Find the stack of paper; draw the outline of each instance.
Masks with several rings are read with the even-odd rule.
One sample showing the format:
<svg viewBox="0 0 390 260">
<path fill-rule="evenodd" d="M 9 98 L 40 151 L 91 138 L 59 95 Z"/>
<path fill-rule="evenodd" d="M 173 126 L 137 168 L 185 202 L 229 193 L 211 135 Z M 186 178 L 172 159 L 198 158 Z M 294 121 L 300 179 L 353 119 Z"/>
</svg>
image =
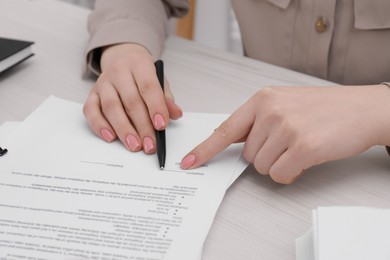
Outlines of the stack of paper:
<svg viewBox="0 0 390 260">
<path fill-rule="evenodd" d="M 167 157 L 165 169 L 161 171 L 158 166 L 157 156 L 128 152 L 120 142 L 107 143 L 95 136 L 89 128 L 82 113 L 82 105 L 51 97 L 20 124 L 4 124 L 0 143 L 10 151 L 0 159 L 0 259 L 192 259 L 199 259 L 203 244 L 226 189 L 247 166 L 241 158 L 242 145 L 233 145 L 202 168 L 186 171 L 180 169 L 179 163 L 184 154 L 210 134 L 217 125 L 225 119 L 227 115 L 187 113 L 177 122 L 172 122 L 167 130 Z M 11 129 L 12 133 L 5 134 L 6 129 Z"/>
<path fill-rule="evenodd" d="M 296 260 L 369 260 L 373 259 L 378 260 L 386 260 L 390 259 L 390 209 L 383 209 L 363 207 L 321 207 L 313 211 L 313 226 L 311 230 L 296 240 Z"/>
</svg>

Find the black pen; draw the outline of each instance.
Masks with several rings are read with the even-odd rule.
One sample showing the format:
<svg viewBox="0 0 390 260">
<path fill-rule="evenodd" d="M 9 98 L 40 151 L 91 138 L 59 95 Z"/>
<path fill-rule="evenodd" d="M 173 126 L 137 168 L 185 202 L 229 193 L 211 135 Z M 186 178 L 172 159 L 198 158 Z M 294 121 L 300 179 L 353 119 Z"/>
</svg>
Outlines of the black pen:
<svg viewBox="0 0 390 260">
<path fill-rule="evenodd" d="M 165 130 L 156 130 L 156 137 L 157 155 L 159 163 L 160 169 L 163 170 L 165 166 L 166 152 L 166 145 Z M 158 59 L 155 63 L 156 71 L 159 82 L 164 94 L 164 74 L 163 61 Z"/>
<path fill-rule="evenodd" d="M 5 155 L 8 151 L 5 147 L 3 150 L 0 146 L 0 156 L 1 156 Z"/>
</svg>

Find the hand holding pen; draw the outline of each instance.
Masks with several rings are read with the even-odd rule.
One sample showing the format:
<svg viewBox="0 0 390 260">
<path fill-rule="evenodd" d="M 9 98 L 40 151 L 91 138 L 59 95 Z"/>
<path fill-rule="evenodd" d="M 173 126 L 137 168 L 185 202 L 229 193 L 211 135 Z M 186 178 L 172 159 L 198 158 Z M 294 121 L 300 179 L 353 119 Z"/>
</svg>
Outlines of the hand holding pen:
<svg viewBox="0 0 390 260">
<path fill-rule="evenodd" d="M 170 119 L 179 119 L 182 115 L 181 108 L 175 104 L 169 85 L 165 80 L 165 96 L 161 90 L 161 86 L 156 76 L 156 70 L 153 58 L 147 50 L 141 45 L 127 43 L 115 45 L 105 48 L 101 56 L 100 64 L 102 72 L 91 90 L 89 95 L 84 105 L 84 113 L 89 125 L 96 135 L 108 142 L 112 142 L 118 137 L 126 148 L 131 151 L 135 152 L 143 150 L 147 154 L 153 154 L 157 151 L 156 143 L 155 130 L 165 129 L 168 124 Z"/>
</svg>

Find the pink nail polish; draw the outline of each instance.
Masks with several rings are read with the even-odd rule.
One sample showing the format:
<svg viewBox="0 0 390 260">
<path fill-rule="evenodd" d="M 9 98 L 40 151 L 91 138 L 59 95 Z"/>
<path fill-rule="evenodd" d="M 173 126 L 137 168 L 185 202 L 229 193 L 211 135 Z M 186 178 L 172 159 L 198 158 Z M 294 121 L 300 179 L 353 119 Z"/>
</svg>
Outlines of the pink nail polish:
<svg viewBox="0 0 390 260">
<path fill-rule="evenodd" d="M 196 158 L 195 155 L 191 154 L 187 156 L 182 160 L 181 164 L 181 168 L 183 169 L 187 169 L 192 166 L 195 162 Z"/>
<path fill-rule="evenodd" d="M 102 129 L 100 133 L 101 133 L 101 135 L 106 142 L 110 142 L 114 140 L 114 136 L 111 132 L 111 131 L 105 128 L 103 129 Z"/>
<path fill-rule="evenodd" d="M 164 118 L 161 114 L 156 114 L 154 117 L 154 125 L 157 130 L 163 129 L 166 125 Z"/>
<path fill-rule="evenodd" d="M 133 135 L 128 135 L 126 139 L 126 141 L 128 145 L 132 151 L 138 151 L 141 146 L 140 143 L 137 138 Z"/>
<path fill-rule="evenodd" d="M 153 139 L 149 137 L 145 137 L 143 141 L 144 152 L 147 154 L 151 154 L 155 152 L 155 148 L 154 144 Z"/>
</svg>

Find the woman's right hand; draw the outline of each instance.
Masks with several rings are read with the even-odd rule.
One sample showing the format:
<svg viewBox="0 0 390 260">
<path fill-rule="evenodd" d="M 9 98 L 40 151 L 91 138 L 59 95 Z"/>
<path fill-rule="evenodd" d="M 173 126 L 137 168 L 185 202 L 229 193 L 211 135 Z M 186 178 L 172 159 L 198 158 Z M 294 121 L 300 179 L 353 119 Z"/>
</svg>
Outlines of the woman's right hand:
<svg viewBox="0 0 390 260">
<path fill-rule="evenodd" d="M 269 87 L 259 91 L 236 111 L 224 122 L 205 140 L 186 155 L 181 162 L 182 169 L 191 169 L 202 165 L 231 144 L 236 142 L 245 141 L 243 155 L 248 162 L 253 163 L 258 172 L 265 175 L 270 175 L 273 180 L 280 183 L 288 184 L 294 181 L 307 169 L 315 165 L 356 155 L 375 145 L 390 145 L 390 91 L 388 87 L 383 85 L 366 86 L 303 87 Z"/>
</svg>

